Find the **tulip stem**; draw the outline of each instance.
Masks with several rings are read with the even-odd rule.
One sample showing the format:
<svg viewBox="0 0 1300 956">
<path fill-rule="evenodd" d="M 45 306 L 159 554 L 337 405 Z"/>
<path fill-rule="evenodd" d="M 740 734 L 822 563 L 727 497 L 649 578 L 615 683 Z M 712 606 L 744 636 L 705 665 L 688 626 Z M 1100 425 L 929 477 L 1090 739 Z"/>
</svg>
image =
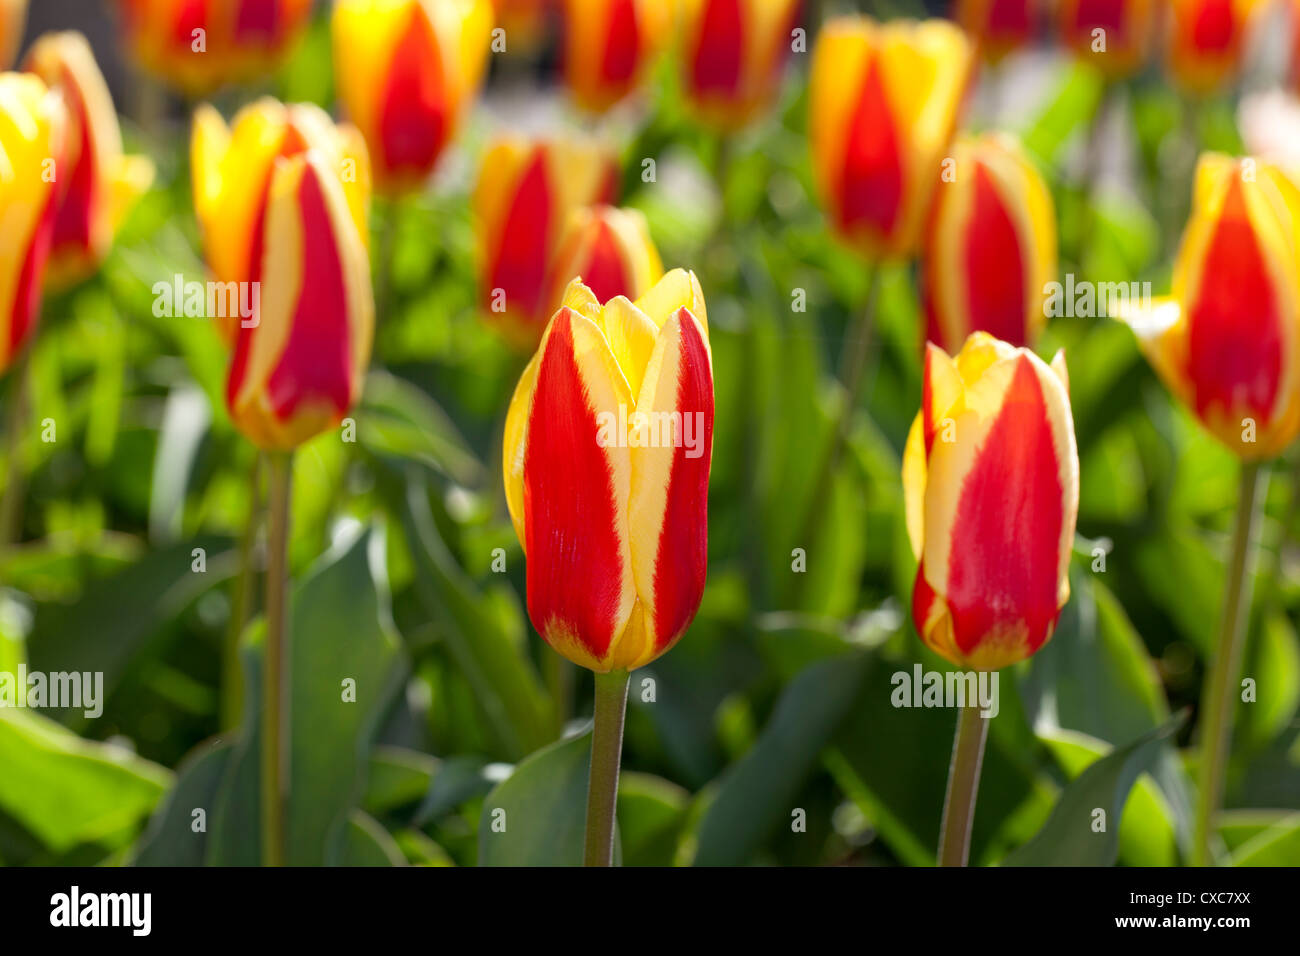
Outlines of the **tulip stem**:
<svg viewBox="0 0 1300 956">
<path fill-rule="evenodd" d="M 966 866 L 968 862 L 973 819 L 984 750 L 987 736 L 988 719 L 982 716 L 978 702 L 971 701 L 960 709 L 958 716 L 943 812 L 938 852 L 938 865 L 943 866 Z"/>
<path fill-rule="evenodd" d="M 220 726 L 222 730 L 234 729 L 239 724 L 243 702 L 243 681 L 239 657 L 239 644 L 253 604 L 252 596 L 254 579 L 253 562 L 261 515 L 261 500 L 260 490 L 263 453 L 257 450 L 249 476 L 249 506 L 239 547 L 239 566 L 232 592 L 230 617 L 222 654 L 222 673 Z"/>
<path fill-rule="evenodd" d="M 282 866 L 284 862 L 284 809 L 289 780 L 287 755 L 284 746 L 288 701 L 288 683 L 285 665 L 286 626 L 287 566 L 292 470 L 292 452 L 270 452 L 268 569 L 266 580 L 266 622 L 263 666 L 261 810 L 263 863 L 267 866 Z"/>
<path fill-rule="evenodd" d="M 612 866 L 617 796 L 629 675 L 625 669 L 595 675 L 595 697 L 591 760 L 589 778 L 584 861 L 584 866 Z"/>
<path fill-rule="evenodd" d="M 1253 566 L 1255 555 L 1254 539 L 1267 480 L 1267 471 L 1257 462 L 1244 462 L 1241 469 L 1238 505 L 1235 520 L 1229 569 L 1220 619 L 1217 646 L 1204 689 L 1201 710 L 1203 716 L 1199 773 L 1200 798 L 1195 825 L 1193 864 L 1200 866 L 1212 865 L 1214 858 L 1212 851 L 1215 819 L 1223 796 L 1225 776 L 1234 711 L 1234 694 L 1241 665 L 1246 627 L 1252 598 Z"/>
<path fill-rule="evenodd" d="M 27 418 L 28 366 L 28 351 L 24 351 L 14 362 L 10 376 L 9 403 L 4 424 L 3 438 L 5 445 L 6 476 L 0 506 L 0 552 L 21 539 L 23 487 L 23 438 Z"/>
</svg>

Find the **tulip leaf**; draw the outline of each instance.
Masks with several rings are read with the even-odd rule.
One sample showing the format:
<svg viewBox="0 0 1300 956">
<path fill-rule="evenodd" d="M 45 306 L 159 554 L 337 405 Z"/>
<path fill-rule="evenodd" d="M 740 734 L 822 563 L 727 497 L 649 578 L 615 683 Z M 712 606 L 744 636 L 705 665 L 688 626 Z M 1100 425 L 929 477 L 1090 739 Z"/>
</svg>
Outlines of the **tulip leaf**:
<svg viewBox="0 0 1300 956">
<path fill-rule="evenodd" d="M 343 842 L 337 859 L 331 860 L 331 864 L 355 867 L 398 866 L 405 865 L 406 861 L 399 846 L 390 834 L 372 817 L 360 810 L 349 811 Z"/>
<path fill-rule="evenodd" d="M 1238 847 L 1231 855 L 1228 862 L 1233 866 L 1281 866 L 1292 867 L 1300 865 L 1300 814 L 1292 814 L 1254 836 Z"/>
<path fill-rule="evenodd" d="M 455 424 L 431 397 L 412 383 L 382 371 L 371 371 L 367 376 L 362 402 L 357 411 L 358 439 L 370 452 L 418 462 L 463 485 L 475 485 L 483 479 L 483 468 L 460 434 Z"/>
<path fill-rule="evenodd" d="M 1118 855 L 1124 807 L 1134 784 L 1142 772 L 1153 769 L 1166 741 L 1174 735 L 1187 718 L 1186 712 L 1180 712 L 1165 723 L 1095 761 L 1066 787 L 1044 827 L 1027 843 L 1003 860 L 1004 866 L 1109 866 L 1115 863 Z"/>
<path fill-rule="evenodd" d="M 591 752 L 591 732 L 558 741 L 530 755 L 484 798 L 478 833 L 479 861 L 480 866 L 577 866 L 583 863 L 587 793 Z M 621 848 L 616 827 L 615 864 L 621 862 Z"/>
<path fill-rule="evenodd" d="M 630 866 L 671 866 L 675 861 L 678 841 L 685 824 L 685 818 L 691 795 L 683 788 L 665 779 L 649 774 L 624 771 L 620 777 L 617 814 L 624 864 Z"/>
<path fill-rule="evenodd" d="M 206 855 L 208 824 L 219 788 L 234 750 L 234 739 L 212 739 L 202 744 L 187 757 L 178 769 L 174 785 L 157 808 L 135 850 L 133 862 L 138 866 L 198 866 L 203 864 Z M 197 828 L 200 820 L 195 811 L 202 811 L 202 828 Z"/>
<path fill-rule="evenodd" d="M 851 652 L 814 663 L 801 672 L 782 694 L 771 717 L 753 748 L 719 778 L 717 793 L 706 812 L 698 832 L 695 865 L 714 866 L 742 865 L 748 862 L 770 832 L 788 818 L 810 771 L 816 766 L 821 751 L 859 694 L 869 658 L 862 652 Z"/>
</svg>

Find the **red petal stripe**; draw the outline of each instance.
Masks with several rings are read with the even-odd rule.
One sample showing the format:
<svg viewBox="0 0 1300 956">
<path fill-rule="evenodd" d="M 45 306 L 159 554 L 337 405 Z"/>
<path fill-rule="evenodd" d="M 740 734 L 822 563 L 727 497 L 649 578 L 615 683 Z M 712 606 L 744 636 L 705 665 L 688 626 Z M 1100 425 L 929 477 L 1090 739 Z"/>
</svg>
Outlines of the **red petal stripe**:
<svg viewBox="0 0 1300 956">
<path fill-rule="evenodd" d="M 600 221 L 595 224 L 595 235 L 591 245 L 589 260 L 578 270 L 584 282 L 592 291 L 599 302 L 604 303 L 620 295 L 631 296 L 633 292 L 627 266 L 621 248 L 607 223 Z M 561 281 L 566 281 L 576 276 L 567 276 Z"/>
<path fill-rule="evenodd" d="M 492 289 L 500 288 L 505 292 L 507 308 L 512 311 L 517 309 L 530 316 L 535 315 L 540 306 L 548 263 L 548 242 L 552 226 L 552 199 L 544 150 L 535 151 L 516 187 L 513 199 L 504 221 L 500 225 L 500 238 L 495 261 L 490 273 Z"/>
<path fill-rule="evenodd" d="M 903 177 L 899 140 L 877 60 L 873 58 L 868 67 L 850 123 L 841 186 L 841 226 L 848 229 L 862 222 L 882 232 L 890 232 L 898 216 L 903 194 Z"/>
<path fill-rule="evenodd" d="M 617 87 L 630 84 L 635 77 L 640 59 L 640 34 L 635 0 L 614 0 L 609 6 L 606 41 L 601 60 L 601 77 L 604 82 Z"/>
<path fill-rule="evenodd" d="M 431 170 L 445 144 L 450 126 L 449 106 L 438 45 L 427 17 L 418 5 L 412 6 L 411 21 L 394 50 L 380 102 L 379 132 L 382 155 L 378 158 L 389 173 L 399 172 L 422 176 Z"/>
<path fill-rule="evenodd" d="M 739 0 L 706 0 L 706 10 L 700 22 L 700 33 L 692 64 L 692 79 L 696 93 L 713 93 L 728 96 L 736 96 L 740 84 L 742 59 L 746 38 Z"/>
<path fill-rule="evenodd" d="M 982 330 L 1015 346 L 1026 346 L 1024 286 L 1024 268 L 1019 234 L 992 177 L 983 164 L 977 164 L 975 171 L 972 211 L 965 238 L 965 275 L 967 290 L 967 307 L 970 323 L 968 332 Z"/>
</svg>

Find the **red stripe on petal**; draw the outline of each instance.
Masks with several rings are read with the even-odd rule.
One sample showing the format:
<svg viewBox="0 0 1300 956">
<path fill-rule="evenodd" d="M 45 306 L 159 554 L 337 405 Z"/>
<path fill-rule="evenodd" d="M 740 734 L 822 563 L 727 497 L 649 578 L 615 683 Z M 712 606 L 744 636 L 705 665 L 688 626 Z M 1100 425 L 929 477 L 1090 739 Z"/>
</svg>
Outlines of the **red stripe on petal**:
<svg viewBox="0 0 1300 956">
<path fill-rule="evenodd" d="M 591 290 L 599 302 L 604 303 L 620 295 L 635 297 L 624 256 L 616 239 L 607 223 L 600 221 L 595 224 L 595 234 L 591 245 L 589 259 L 579 271 L 584 282 Z"/>
<path fill-rule="evenodd" d="M 745 38 L 744 24 L 739 0 L 706 0 L 706 10 L 700 22 L 699 40 L 692 62 L 692 82 L 697 93 L 733 96 L 738 95 Z"/>
<path fill-rule="evenodd" d="M 381 145 L 380 158 L 388 174 L 424 175 L 431 171 L 446 142 L 450 126 L 450 107 L 437 40 L 427 17 L 417 3 L 412 8 L 411 21 L 394 50 L 380 100 L 379 135 Z"/>
<path fill-rule="evenodd" d="M 618 625 L 624 557 L 618 530 L 620 521 L 611 464 L 597 441 L 597 413 L 591 404 L 575 358 L 571 310 L 563 307 L 554 318 L 540 364 L 528 427 L 524 467 L 524 504 L 527 563 L 526 576 L 528 612 L 536 630 L 549 640 L 557 631 L 568 632 L 597 658 L 605 656 Z"/>
<path fill-rule="evenodd" d="M 655 648 L 659 653 L 683 634 L 698 610 L 704 588 L 707 569 L 708 493 L 714 419 L 714 396 L 712 372 L 706 347 L 690 312 L 683 307 L 677 316 L 681 329 L 680 361 L 675 411 L 681 411 L 683 439 L 674 452 L 654 572 Z M 689 415 L 698 457 L 692 457 L 684 439 Z"/>
<path fill-rule="evenodd" d="M 102 185 L 97 179 L 94 142 L 84 100 L 77 86 L 65 75 L 62 87 L 77 134 L 76 157 L 64 186 L 54 226 L 53 246 L 57 251 L 69 246 L 83 254 L 93 253 L 92 243 L 95 211 L 98 193 Z"/>
<path fill-rule="evenodd" d="M 963 483 L 948 551 L 948 574 L 944 595 L 953 622 L 955 643 L 964 655 L 986 640 L 1025 628 L 1027 652 L 1032 653 L 1049 637 L 1058 615 L 1058 568 L 1063 515 L 1063 492 L 1050 422 L 1041 386 L 1028 356 L 1019 356 L 1001 408 Z"/>
<path fill-rule="evenodd" d="M 518 310 L 529 316 L 535 316 L 541 304 L 549 256 L 548 248 L 552 225 L 552 197 L 544 151 L 537 149 L 520 179 L 503 223 L 495 262 L 491 271 L 491 289 L 487 290 L 490 298 L 493 289 L 504 290 L 507 310 Z"/>
<path fill-rule="evenodd" d="M 36 321 L 40 308 L 42 285 L 45 267 L 51 250 L 56 214 L 56 198 L 52 189 L 45 208 L 37 223 L 27 247 L 16 287 L 12 313 L 8 331 L 8 355 L 11 360 L 23 345 Z"/>
<path fill-rule="evenodd" d="M 988 170 L 981 164 L 976 164 L 972 209 L 965 237 L 966 302 L 970 323 L 969 331 L 985 331 L 1015 346 L 1026 346 L 1024 286 L 1024 263 L 1016 226 Z"/>
<path fill-rule="evenodd" d="M 1211 406 L 1241 411 L 1266 420 L 1272 413 L 1280 382 L 1283 352 L 1281 322 L 1269 272 L 1248 214 L 1240 180 L 1233 176 L 1221 214 L 1201 267 L 1201 285 L 1189 311 L 1189 376 L 1194 388 L 1196 411 L 1204 416 Z"/>
<path fill-rule="evenodd" d="M 600 74 L 602 81 L 616 87 L 628 86 L 634 79 L 639 65 L 641 40 L 635 0 L 614 0 L 609 6 L 607 28 L 601 61 Z"/>
<path fill-rule="evenodd" d="M 234 37 L 236 43 L 275 41 L 281 31 L 282 19 L 281 0 L 243 0 L 237 12 Z"/>
<path fill-rule="evenodd" d="M 172 41 L 177 49 L 191 52 L 195 30 L 207 30 L 208 12 L 208 0 L 180 0 L 173 10 L 173 19 Z"/>
<path fill-rule="evenodd" d="M 1222 53 L 1231 49 L 1236 31 L 1236 26 L 1232 0 L 1202 0 L 1195 13 L 1195 18 L 1191 38 L 1194 49 L 1201 53 Z"/>
<path fill-rule="evenodd" d="M 1085 34 L 1095 28 L 1104 29 L 1108 38 L 1112 41 L 1124 38 L 1127 19 L 1125 15 L 1127 6 L 1132 0 L 1081 0 L 1076 7 L 1074 29 Z"/>
<path fill-rule="evenodd" d="M 1031 28 L 1031 16 L 1028 2 L 1024 0 L 992 0 L 987 23 L 989 37 L 1008 38 L 1022 38 L 1029 35 Z"/>
<path fill-rule="evenodd" d="M 312 166 L 307 167 L 298 191 L 303 245 L 302 284 L 283 353 L 267 384 L 272 410 L 282 420 L 289 419 L 300 405 L 328 405 L 341 414 L 351 405 L 353 391 L 349 321 L 346 310 L 347 292 L 333 223 L 322 190 Z"/>
<path fill-rule="evenodd" d="M 840 220 L 843 228 L 866 224 L 882 232 L 891 231 L 897 219 L 903 196 L 903 172 L 898 137 L 877 59 L 873 57 L 868 67 L 850 123 L 846 144 L 845 160 L 842 175 Z"/>
</svg>

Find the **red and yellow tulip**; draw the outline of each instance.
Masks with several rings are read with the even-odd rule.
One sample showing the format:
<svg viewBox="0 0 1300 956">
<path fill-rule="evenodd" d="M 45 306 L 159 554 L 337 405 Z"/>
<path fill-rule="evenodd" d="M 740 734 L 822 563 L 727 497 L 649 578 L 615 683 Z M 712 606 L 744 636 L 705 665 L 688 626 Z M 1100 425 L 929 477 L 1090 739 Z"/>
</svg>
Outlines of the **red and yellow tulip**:
<svg viewBox="0 0 1300 956">
<path fill-rule="evenodd" d="M 201 95 L 227 83 L 248 81 L 275 68 L 287 55 L 303 31 L 311 12 L 312 0 L 119 0 L 127 43 L 138 63 L 150 72 L 188 95 Z"/>
<path fill-rule="evenodd" d="M 810 134 L 816 179 L 835 228 L 848 242 L 870 257 L 908 257 L 918 252 L 922 226 L 940 171 L 940 160 L 948 149 L 969 78 L 972 61 L 971 47 L 959 27 L 943 20 L 876 22 L 863 16 L 830 20 L 821 31 L 814 50 L 810 86 Z"/>
<path fill-rule="evenodd" d="M 287 105 L 265 97 L 241 109 L 229 127 L 213 107 L 203 104 L 195 111 L 191 144 L 193 197 L 207 263 L 215 279 L 223 283 L 248 283 L 258 280 L 263 268 L 263 234 L 269 194 L 277 163 L 312 150 L 319 154 L 341 185 L 356 232 L 365 248 L 368 244 L 368 205 L 372 188 L 367 149 L 357 130 L 348 123 L 336 125 L 321 108 L 306 104 Z M 221 327 L 228 340 L 235 340 L 237 317 L 224 317 Z"/>
<path fill-rule="evenodd" d="M 1109 77 L 1118 78 L 1132 74 L 1142 67 L 1150 53 L 1157 22 L 1157 0 L 1060 0 L 1057 10 L 1058 31 L 1063 44 L 1074 50 L 1077 56 L 1091 63 Z"/>
<path fill-rule="evenodd" d="M 1170 0 L 1167 48 L 1167 65 L 1174 82 L 1192 94 L 1208 94 L 1222 87 L 1235 77 L 1241 66 L 1243 50 L 1248 32 L 1266 5 L 1259 0 Z"/>
<path fill-rule="evenodd" d="M 951 182 L 946 177 L 937 191 L 925 237 L 922 292 L 927 323 L 926 338 L 953 355 L 974 331 L 984 331 L 1014 346 L 1033 346 L 1045 322 L 1045 287 L 1056 275 L 1056 220 L 1051 196 L 1045 181 L 1015 140 L 1001 134 L 959 139 L 954 148 Z"/>
<path fill-rule="evenodd" d="M 1015 348 L 984 333 L 974 333 L 954 359 L 932 343 L 926 350 L 922 407 L 909 432 L 903 465 L 907 528 L 918 566 L 913 593 L 912 617 L 924 644 L 958 667 L 993 671 L 1031 656 L 1050 638 L 1069 595 L 1068 571 L 1078 508 L 1079 468 L 1064 355 L 1059 352 L 1049 366 L 1027 349 Z"/>
<path fill-rule="evenodd" d="M 571 281 L 579 277 L 600 302 L 606 302 L 618 296 L 635 299 L 649 290 L 664 275 L 660 257 L 650 235 L 644 215 L 638 211 L 602 205 L 580 208 L 573 213 L 552 262 L 544 301 L 554 304 L 561 301 Z"/>
<path fill-rule="evenodd" d="M 39 314 L 42 283 L 53 232 L 58 199 L 57 174 L 66 139 L 66 109 L 59 94 L 50 91 L 38 76 L 0 72 L 0 205 L 4 242 L 0 246 L 0 372 L 11 364 L 29 338 Z"/>
<path fill-rule="evenodd" d="M 532 349 L 559 303 L 551 286 L 556 251 L 575 211 L 588 206 L 613 203 L 618 186 L 618 166 L 613 152 L 598 142 L 577 138 L 533 140 L 510 136 L 495 140 L 484 156 L 472 198 L 484 310 L 511 340 Z"/>
<path fill-rule="evenodd" d="M 494 0 L 495 24 L 505 31 L 507 54 L 523 53 L 528 54 L 534 52 L 541 46 L 546 37 L 549 19 L 556 0 Z"/>
<path fill-rule="evenodd" d="M 275 160 L 267 193 L 260 263 L 260 303 L 255 322 L 240 322 L 227 387 L 227 405 L 234 424 L 255 444 L 267 450 L 290 450 L 339 422 L 359 396 L 373 338 L 374 308 L 368 251 L 337 168 L 320 152 L 311 150 Z"/>
<path fill-rule="evenodd" d="M 679 61 L 682 84 L 689 106 L 704 121 L 724 129 L 738 128 L 749 122 L 771 101 L 776 91 L 791 44 L 802 0 L 681 0 L 675 31 L 682 44 Z"/>
<path fill-rule="evenodd" d="M 24 30 L 27 0 L 0 0 L 0 70 L 6 70 L 12 65 L 17 54 Z"/>
<path fill-rule="evenodd" d="M 1038 28 L 1041 11 L 1040 0 L 953 0 L 952 18 L 976 41 L 980 54 L 989 60 L 997 61 L 1010 52 L 1027 44 Z"/>
<path fill-rule="evenodd" d="M 1244 461 L 1274 458 L 1300 433 L 1300 206 L 1300 188 L 1275 166 L 1250 159 L 1238 160 L 1219 154 L 1205 154 L 1196 170 L 1192 212 L 1174 264 L 1171 295 L 1123 315 L 1133 328 L 1146 356 L 1168 387 L 1226 447 Z"/>
<path fill-rule="evenodd" d="M 712 363 L 704 298 L 694 274 L 675 269 L 634 303 L 621 296 L 601 305 L 591 290 L 575 279 L 515 390 L 506 421 L 503 470 L 509 510 L 527 559 L 527 602 L 532 623 L 552 648 L 573 662 L 599 673 L 644 666 L 666 652 L 684 633 L 698 609 L 705 583 L 707 559 L 707 503 L 714 415 Z"/>
<path fill-rule="evenodd" d="M 23 67 L 60 93 L 65 100 L 69 120 L 66 155 L 58 175 L 60 193 L 46 282 L 56 286 L 68 285 L 93 273 L 105 257 L 127 212 L 152 183 L 155 169 L 148 157 L 124 154 L 120 129 L 108 87 L 96 63 L 90 45 L 79 32 L 45 34 L 32 45 Z"/>
<path fill-rule="evenodd" d="M 480 86 L 488 58 L 493 12 L 489 0 L 338 0 L 332 19 L 335 70 L 340 96 L 350 120 L 359 128 L 369 148 L 377 188 L 392 194 L 418 188 L 433 171 L 445 149 L 455 135 L 468 106 Z"/>
<path fill-rule="evenodd" d="M 664 40 L 671 17 L 670 5 L 661 0 L 561 0 L 563 36 L 562 52 L 564 81 L 577 105 L 590 112 L 603 112 L 625 98 L 638 87 Z"/>
</svg>

